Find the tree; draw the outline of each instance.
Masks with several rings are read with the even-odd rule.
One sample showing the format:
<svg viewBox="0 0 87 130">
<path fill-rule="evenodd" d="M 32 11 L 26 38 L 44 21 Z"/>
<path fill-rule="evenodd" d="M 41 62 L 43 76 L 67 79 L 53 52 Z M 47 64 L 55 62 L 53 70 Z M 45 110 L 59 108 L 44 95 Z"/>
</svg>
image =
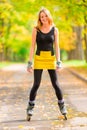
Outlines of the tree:
<svg viewBox="0 0 87 130">
<path fill-rule="evenodd" d="M 86 12 L 87 5 L 87 1 L 85 0 L 83 0 L 83 7 L 85 8 L 84 15 L 84 35 L 85 45 L 86 49 L 85 50 L 85 57 L 87 63 L 87 10 Z"/>
<path fill-rule="evenodd" d="M 31 32 L 34 25 L 36 25 L 36 21 L 38 12 L 40 8 L 44 7 L 48 8 L 51 12 L 56 26 L 59 28 L 60 36 L 60 48 L 61 50 L 65 50 L 70 57 L 70 53 L 75 52 L 73 55 L 73 57 L 73 58 L 82 59 L 83 55 L 83 48 L 82 43 L 84 38 L 86 40 L 83 41 L 87 41 L 86 38 L 86 34 L 84 30 L 84 37 L 83 36 L 82 32 L 83 27 L 84 23 L 84 21 L 87 25 L 85 17 L 87 13 L 86 8 L 86 4 L 87 2 L 84 0 L 72 0 L 74 1 L 68 0 L 55 0 L 57 1 L 51 0 L 52 1 L 46 0 L 43 1 L 39 0 L 22 0 L 22 3 L 21 0 L 2 0 L 2 2 L 0 4 L 0 14 L 1 12 L 0 19 L 0 25 L 3 29 L 0 34 L 1 37 L 0 42 L 1 53 L 2 53 L 5 59 L 12 60 L 21 60 L 23 56 L 26 61 L 28 55 L 29 49 L 29 47 L 31 43 Z M 79 55 L 80 56 L 76 57 L 78 55 L 74 55 L 74 54 L 77 53 L 77 51 Z M 87 47 L 86 46 L 87 44 L 85 44 L 85 51 Z M 79 40 L 78 36 L 82 37 Z M 3 37 L 1 34 L 3 31 Z M 85 27 L 84 29 L 86 30 L 86 26 L 84 26 Z M 74 31 L 73 33 L 73 29 L 74 27 Z M 80 32 L 78 30 L 79 28 Z M 80 45 L 80 50 L 79 48 Z"/>
</svg>

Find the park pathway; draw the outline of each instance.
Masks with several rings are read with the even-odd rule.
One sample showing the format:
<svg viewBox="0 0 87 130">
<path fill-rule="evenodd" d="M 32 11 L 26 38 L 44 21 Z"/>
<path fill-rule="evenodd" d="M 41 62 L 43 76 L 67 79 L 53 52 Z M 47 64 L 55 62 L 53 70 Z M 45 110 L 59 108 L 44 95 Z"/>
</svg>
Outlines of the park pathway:
<svg viewBox="0 0 87 130">
<path fill-rule="evenodd" d="M 0 70 L 0 130 L 87 130 L 87 83 L 79 79 L 72 74 L 65 68 L 58 74 L 60 86 L 63 91 L 65 101 L 68 111 L 68 119 L 67 121 L 63 120 L 58 108 L 57 103 L 57 101 L 54 90 L 52 87 L 47 70 L 43 72 L 42 81 L 37 95 L 35 108 L 34 109 L 34 114 L 30 122 L 26 121 L 26 112 L 28 97 L 33 81 L 33 74 L 28 73 L 26 70 L 26 65 L 24 64 L 14 64 L 16 65 L 6 67 L 2 70 Z"/>
</svg>

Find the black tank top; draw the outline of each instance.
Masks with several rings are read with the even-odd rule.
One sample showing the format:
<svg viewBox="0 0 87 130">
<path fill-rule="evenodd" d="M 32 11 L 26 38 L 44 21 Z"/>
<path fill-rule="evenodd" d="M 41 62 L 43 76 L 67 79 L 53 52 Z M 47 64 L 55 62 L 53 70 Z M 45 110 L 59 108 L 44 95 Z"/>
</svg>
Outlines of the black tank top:
<svg viewBox="0 0 87 130">
<path fill-rule="evenodd" d="M 52 28 L 48 33 L 44 33 L 38 29 L 37 30 L 37 34 L 36 39 L 37 47 L 36 54 L 39 55 L 40 55 L 40 51 L 51 51 L 51 54 L 54 55 L 53 42 L 54 44 L 54 27 L 52 27 Z"/>
</svg>

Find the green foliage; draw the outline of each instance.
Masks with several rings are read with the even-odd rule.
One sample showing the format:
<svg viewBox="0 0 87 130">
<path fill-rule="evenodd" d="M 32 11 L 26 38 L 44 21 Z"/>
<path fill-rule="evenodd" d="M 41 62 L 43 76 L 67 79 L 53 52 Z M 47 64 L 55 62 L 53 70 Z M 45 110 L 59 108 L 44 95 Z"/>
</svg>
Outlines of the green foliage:
<svg viewBox="0 0 87 130">
<path fill-rule="evenodd" d="M 75 49 L 74 39 L 75 37 L 72 32 L 72 28 L 73 24 L 79 25 L 83 25 L 84 23 L 84 15 L 87 15 L 86 6 L 87 8 L 87 2 L 83 3 L 85 2 L 81 0 L 78 1 L 74 0 L 73 1 L 69 0 L 46 0 L 43 1 L 39 0 L 1 0 L 0 3 L 0 45 L 0 52 L 4 53 L 4 51 L 9 53 L 9 57 L 12 57 L 9 59 L 16 60 L 26 60 L 27 57 L 29 52 L 29 48 L 31 43 L 31 34 L 33 26 L 35 26 L 36 25 L 38 12 L 41 9 L 39 8 L 45 7 L 49 9 L 51 11 L 55 25 L 59 28 L 60 36 L 60 45 L 61 49 L 68 51 L 73 49 L 74 47 Z M 14 58 L 14 55 L 16 55 L 16 58 Z"/>
</svg>

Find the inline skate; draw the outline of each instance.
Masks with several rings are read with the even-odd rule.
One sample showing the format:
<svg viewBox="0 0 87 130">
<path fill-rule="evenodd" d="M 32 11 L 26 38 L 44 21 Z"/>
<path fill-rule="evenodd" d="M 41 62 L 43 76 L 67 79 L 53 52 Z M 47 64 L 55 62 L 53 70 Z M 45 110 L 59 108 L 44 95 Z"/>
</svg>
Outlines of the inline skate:
<svg viewBox="0 0 87 130">
<path fill-rule="evenodd" d="M 67 112 L 65 104 L 64 106 L 64 101 L 63 103 L 58 103 L 60 111 L 62 114 L 63 116 L 64 114 L 64 119 L 67 120 Z"/>
<path fill-rule="evenodd" d="M 33 103 L 29 103 L 29 104 L 27 108 L 27 121 L 30 121 L 31 119 L 31 117 L 33 114 L 34 105 L 36 104 Z"/>
</svg>

